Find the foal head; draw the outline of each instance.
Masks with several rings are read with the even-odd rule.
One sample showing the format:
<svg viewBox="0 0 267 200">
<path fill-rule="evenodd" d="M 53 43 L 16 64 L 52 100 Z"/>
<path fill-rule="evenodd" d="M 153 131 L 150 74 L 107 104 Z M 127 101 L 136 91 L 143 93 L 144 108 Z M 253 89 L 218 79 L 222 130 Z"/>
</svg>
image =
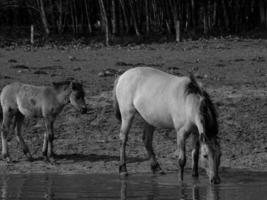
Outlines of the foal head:
<svg viewBox="0 0 267 200">
<path fill-rule="evenodd" d="M 70 97 L 70 103 L 78 110 L 83 114 L 85 114 L 87 111 L 87 109 L 85 101 L 85 93 L 82 84 L 77 82 L 71 82 L 71 93 L 69 99 Z"/>
<path fill-rule="evenodd" d="M 61 94 L 59 93 L 63 93 L 63 96 L 65 96 L 66 100 L 71 103 L 74 107 L 75 108 L 83 114 L 87 113 L 87 109 L 85 101 L 85 93 L 82 84 L 78 82 L 68 81 L 64 81 L 66 82 L 53 83 L 55 89 L 58 91 L 59 95 Z"/>
<path fill-rule="evenodd" d="M 220 183 L 219 170 L 219 169 L 221 154 L 220 146 L 217 138 L 216 137 L 212 138 L 207 138 L 207 136 L 203 134 L 201 134 L 200 137 L 200 158 L 206 171 L 208 176 L 211 183 L 218 184 Z"/>
</svg>

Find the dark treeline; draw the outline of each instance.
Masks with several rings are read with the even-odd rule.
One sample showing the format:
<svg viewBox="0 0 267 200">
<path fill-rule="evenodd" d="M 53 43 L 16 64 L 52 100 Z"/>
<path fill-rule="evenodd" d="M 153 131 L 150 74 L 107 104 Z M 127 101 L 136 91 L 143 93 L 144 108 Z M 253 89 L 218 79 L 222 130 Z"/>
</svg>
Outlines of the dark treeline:
<svg viewBox="0 0 267 200">
<path fill-rule="evenodd" d="M 180 41 L 181 36 L 194 37 L 198 35 L 213 35 L 225 33 L 238 33 L 260 27 L 267 28 L 267 1 L 263 0 L 0 0 L 0 32 L 7 29 L 12 30 L 18 28 L 29 27 L 32 23 L 42 33 L 47 36 L 58 34 L 72 33 L 76 35 L 84 35 L 91 36 L 101 33 L 105 33 L 106 42 L 109 43 L 111 36 L 135 35 L 139 37 L 144 35 L 148 36 L 152 34 L 169 34 L 175 35 L 176 41 Z"/>
</svg>

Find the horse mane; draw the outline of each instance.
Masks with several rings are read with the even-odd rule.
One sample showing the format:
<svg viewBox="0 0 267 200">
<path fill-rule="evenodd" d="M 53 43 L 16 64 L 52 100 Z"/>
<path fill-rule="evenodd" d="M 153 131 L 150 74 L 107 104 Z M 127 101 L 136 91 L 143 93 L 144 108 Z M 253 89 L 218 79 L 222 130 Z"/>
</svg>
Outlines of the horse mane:
<svg viewBox="0 0 267 200">
<path fill-rule="evenodd" d="M 189 79 L 190 77 L 190 81 L 186 89 L 186 94 L 196 94 L 202 97 L 203 98 L 201 102 L 200 109 L 200 113 L 205 135 L 210 139 L 218 136 L 218 128 L 219 130 L 217 116 L 218 116 L 214 105 L 209 95 L 198 83 L 195 78 L 193 74 L 190 74 Z"/>
<path fill-rule="evenodd" d="M 70 85 L 71 81 L 70 81 L 66 80 L 68 81 L 64 81 L 54 82 L 52 83 L 55 90 L 58 90 L 62 88 L 66 88 L 65 87 Z"/>
<path fill-rule="evenodd" d="M 217 137 L 218 135 L 218 129 L 219 129 L 218 125 L 218 121 L 217 117 L 218 117 L 215 107 L 208 93 L 204 90 L 203 91 L 203 96 L 204 98 L 201 104 L 200 109 L 201 114 L 203 117 L 203 121 L 205 133 L 208 138 Z"/>
</svg>

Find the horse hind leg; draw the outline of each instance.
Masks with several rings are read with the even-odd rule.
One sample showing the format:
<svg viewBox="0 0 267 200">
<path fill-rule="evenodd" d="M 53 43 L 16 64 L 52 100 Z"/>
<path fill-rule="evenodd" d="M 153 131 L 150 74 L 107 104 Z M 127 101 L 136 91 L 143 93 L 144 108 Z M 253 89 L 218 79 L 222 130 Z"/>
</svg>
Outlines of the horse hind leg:
<svg viewBox="0 0 267 200">
<path fill-rule="evenodd" d="M 156 128 L 146 123 L 144 127 L 143 136 L 142 138 L 147 152 L 148 154 L 148 159 L 151 159 L 151 169 L 153 173 L 157 173 L 164 174 L 164 172 L 161 168 L 156 158 L 153 148 L 153 134 L 155 129 Z"/>
<path fill-rule="evenodd" d="M 192 158 L 192 176 L 194 177 L 198 177 L 199 173 L 198 175 L 198 168 L 199 154 L 199 150 L 200 146 L 198 136 L 197 134 L 193 134 L 192 143 L 193 143 Z"/>
<path fill-rule="evenodd" d="M 3 159 L 7 161 L 7 162 L 11 162 L 11 161 L 8 150 L 7 137 L 9 133 L 10 135 L 10 126 L 12 122 L 13 115 L 11 110 L 5 110 L 7 111 L 3 111 L 3 118 L 1 134 L 2 144 L 2 155 Z"/>
<path fill-rule="evenodd" d="M 132 122 L 134 115 L 135 114 L 131 112 L 127 112 L 127 114 L 124 113 L 122 116 L 121 126 L 120 133 L 120 161 L 119 170 L 120 176 L 126 176 L 128 175 L 127 171 L 126 162 L 126 157 L 125 153 L 126 149 L 126 145 L 128 140 L 128 135 Z"/>
<path fill-rule="evenodd" d="M 33 161 L 33 159 L 28 147 L 23 138 L 21 134 L 22 125 L 24 120 L 24 117 L 19 111 L 16 115 L 15 119 L 16 129 L 16 138 L 17 140 L 20 144 L 24 154 L 27 158 L 29 161 Z"/>
</svg>

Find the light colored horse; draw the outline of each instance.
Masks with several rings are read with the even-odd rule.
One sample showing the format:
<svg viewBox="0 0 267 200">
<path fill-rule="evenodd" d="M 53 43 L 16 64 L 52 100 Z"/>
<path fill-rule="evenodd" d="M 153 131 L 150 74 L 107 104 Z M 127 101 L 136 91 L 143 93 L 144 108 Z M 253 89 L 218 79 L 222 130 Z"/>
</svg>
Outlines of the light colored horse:
<svg viewBox="0 0 267 200">
<path fill-rule="evenodd" d="M 47 131 L 44 136 L 43 146 L 42 150 L 44 158 L 48 161 L 54 161 L 53 154 L 53 144 L 54 134 L 53 125 L 56 118 L 66 104 L 70 103 L 78 110 L 82 113 L 86 113 L 87 109 L 84 98 L 85 95 L 82 84 L 75 82 L 66 81 L 64 82 L 53 83 L 53 87 L 45 86 L 36 86 L 15 82 L 5 86 L 2 90 L 0 97 L 3 115 L 3 118 L 1 134 L 2 142 L 2 155 L 5 160 L 10 161 L 7 143 L 7 135 L 10 133 L 11 129 L 16 129 L 16 138 L 21 145 L 24 153 L 30 161 L 32 157 L 26 144 L 21 135 L 21 127 L 25 117 L 43 117 Z"/>
<path fill-rule="evenodd" d="M 192 165 L 193 169 L 193 176 L 198 176 L 198 170 L 199 150 L 211 183 L 219 183 L 220 179 L 218 173 L 221 153 L 217 136 L 218 130 L 217 116 L 212 102 L 207 93 L 195 80 L 193 76 L 187 77 L 179 77 L 148 67 L 138 67 L 130 69 L 117 78 L 115 82 L 113 93 L 115 112 L 117 118 L 121 120 L 120 138 L 121 142 L 120 153 L 120 165 L 119 169 L 120 175 L 127 175 L 125 159 L 125 151 L 129 130 L 133 119 L 136 113 L 139 113 L 145 122 L 143 136 L 143 140 L 150 159 L 152 159 L 151 168 L 153 172 L 163 172 L 155 156 L 152 145 L 153 133 L 156 128 L 174 128 L 177 133 L 177 143 L 179 154 L 180 178 L 183 180 L 184 167 L 186 162 L 185 145 L 186 138 L 191 134 L 193 137 Z"/>
</svg>

